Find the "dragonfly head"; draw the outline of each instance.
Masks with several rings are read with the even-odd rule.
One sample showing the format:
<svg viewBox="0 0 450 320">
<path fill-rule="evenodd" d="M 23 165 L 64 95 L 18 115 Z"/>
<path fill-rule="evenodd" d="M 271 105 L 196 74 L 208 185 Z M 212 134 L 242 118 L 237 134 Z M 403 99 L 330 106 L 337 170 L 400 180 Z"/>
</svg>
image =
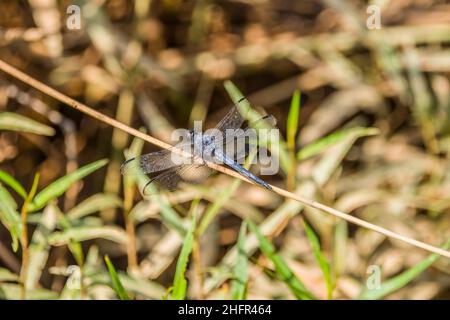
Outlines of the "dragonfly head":
<svg viewBox="0 0 450 320">
<path fill-rule="evenodd" d="M 209 145 L 213 143 L 215 141 L 215 137 L 214 135 L 210 135 L 207 134 L 203 135 L 203 142 L 205 145 Z"/>
</svg>

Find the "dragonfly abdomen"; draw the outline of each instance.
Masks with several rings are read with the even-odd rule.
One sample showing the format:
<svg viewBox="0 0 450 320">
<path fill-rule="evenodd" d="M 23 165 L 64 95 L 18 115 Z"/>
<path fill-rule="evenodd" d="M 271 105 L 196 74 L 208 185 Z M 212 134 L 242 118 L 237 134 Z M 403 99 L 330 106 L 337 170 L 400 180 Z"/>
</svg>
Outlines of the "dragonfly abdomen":
<svg viewBox="0 0 450 320">
<path fill-rule="evenodd" d="M 225 164 L 233 169 L 242 175 L 262 186 L 269 190 L 272 190 L 272 187 L 267 183 L 253 174 L 249 171 L 238 164 L 236 163 L 225 154 L 221 153 L 221 157 L 223 158 L 224 165 Z M 216 157 L 218 156 L 216 153 Z"/>
</svg>

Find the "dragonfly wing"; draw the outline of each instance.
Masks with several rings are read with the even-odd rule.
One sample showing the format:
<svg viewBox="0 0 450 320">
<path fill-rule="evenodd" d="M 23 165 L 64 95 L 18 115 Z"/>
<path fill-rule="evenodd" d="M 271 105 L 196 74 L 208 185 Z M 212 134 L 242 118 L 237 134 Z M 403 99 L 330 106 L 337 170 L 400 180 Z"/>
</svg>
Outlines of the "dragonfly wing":
<svg viewBox="0 0 450 320">
<path fill-rule="evenodd" d="M 161 171 L 172 167 L 177 165 L 171 159 L 171 150 L 163 150 L 154 152 L 143 155 L 126 160 L 121 166 L 121 173 L 124 175 L 133 175 L 144 174 Z"/>
<path fill-rule="evenodd" d="M 239 111 L 238 107 L 234 106 L 232 108 L 225 116 L 216 126 L 215 128 L 223 133 L 225 133 L 227 129 L 237 129 L 241 127 L 245 119 L 244 118 Z"/>
<path fill-rule="evenodd" d="M 187 182 L 193 184 L 199 183 L 206 179 L 212 172 L 212 169 L 206 166 L 202 165 L 185 165 L 183 166 L 174 167 L 158 175 L 150 180 L 145 186 L 143 191 L 144 195 L 148 195 L 158 191 L 158 189 L 161 190 L 171 191 L 175 190 L 179 187 L 182 182 Z"/>
<path fill-rule="evenodd" d="M 273 115 L 267 115 L 257 120 L 250 123 L 247 127 L 243 129 L 238 129 L 241 127 L 233 128 L 225 128 L 225 134 L 222 139 L 216 141 L 217 144 L 223 143 L 227 143 L 231 138 L 238 139 L 247 135 L 248 130 L 256 129 L 261 128 L 271 128 L 275 126 L 277 122 Z M 221 124 L 219 122 L 218 126 Z M 233 130 L 226 130 L 231 129 Z M 222 119 L 223 120 L 226 118 Z"/>
<path fill-rule="evenodd" d="M 163 150 L 146 154 L 126 160 L 121 166 L 121 173 L 124 175 L 133 175 L 146 174 L 165 170 L 175 166 L 185 163 L 184 160 L 188 160 L 182 157 L 175 153 L 172 153 L 173 149 L 173 148 L 167 150 Z"/>
<path fill-rule="evenodd" d="M 194 184 L 197 184 L 203 181 L 208 177 L 210 176 L 213 171 L 213 170 L 205 165 L 202 165 L 195 164 L 191 165 L 187 165 L 182 167 L 183 168 L 176 173 L 180 176 L 180 179 L 186 182 Z"/>
<path fill-rule="evenodd" d="M 190 143 L 181 143 L 171 148 L 166 150 L 162 150 L 146 154 L 126 160 L 121 166 L 121 173 L 124 175 L 133 175 L 146 174 L 165 170 L 170 168 L 176 166 L 183 164 L 186 159 L 174 152 L 174 148 L 177 148 L 183 151 L 187 152 L 191 152 L 191 148 L 192 144 Z"/>
<path fill-rule="evenodd" d="M 226 136 L 224 140 L 217 142 L 218 146 L 221 142 L 223 144 L 222 148 L 229 157 L 238 160 L 243 159 L 253 150 L 258 147 L 258 130 L 253 128 L 270 127 L 274 127 L 276 123 L 276 119 L 271 115 L 267 115 L 251 123 L 247 128 L 234 131 L 228 131 Z"/>
</svg>

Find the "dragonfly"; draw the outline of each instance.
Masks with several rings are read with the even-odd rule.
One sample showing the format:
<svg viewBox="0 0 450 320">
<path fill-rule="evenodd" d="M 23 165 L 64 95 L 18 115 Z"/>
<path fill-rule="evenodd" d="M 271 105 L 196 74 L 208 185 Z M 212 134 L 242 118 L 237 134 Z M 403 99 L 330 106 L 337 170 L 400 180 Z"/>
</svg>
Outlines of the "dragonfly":
<svg viewBox="0 0 450 320">
<path fill-rule="evenodd" d="M 256 121 L 250 126 L 244 130 L 234 131 L 241 128 L 245 120 L 241 114 L 238 107 L 234 105 L 221 121 L 214 128 L 215 132 L 220 134 L 221 139 L 214 134 L 210 134 L 193 130 L 188 131 L 190 136 L 187 142 L 182 145 L 178 144 L 166 150 L 157 151 L 128 159 L 121 166 L 121 174 L 126 175 L 153 174 L 160 173 L 149 180 L 143 188 L 143 195 L 150 195 L 146 190 L 159 190 L 172 191 L 178 189 L 180 184 L 184 182 L 195 184 L 201 183 L 214 171 L 206 165 L 206 162 L 211 162 L 224 164 L 250 180 L 263 187 L 270 190 L 273 188 L 270 185 L 246 169 L 237 162 L 245 153 L 239 152 L 233 153 L 240 150 L 235 150 L 231 154 L 227 151 L 226 145 L 245 134 L 247 130 L 261 122 L 274 126 L 276 122 L 275 118 L 270 115 L 264 117 Z M 179 161 L 174 161 L 173 147 L 182 150 L 186 150 L 186 146 L 190 151 L 191 156 L 203 160 L 181 165 Z M 228 134 L 231 132 L 239 132 L 236 134 Z M 238 101 L 239 104 L 244 98 Z"/>
</svg>

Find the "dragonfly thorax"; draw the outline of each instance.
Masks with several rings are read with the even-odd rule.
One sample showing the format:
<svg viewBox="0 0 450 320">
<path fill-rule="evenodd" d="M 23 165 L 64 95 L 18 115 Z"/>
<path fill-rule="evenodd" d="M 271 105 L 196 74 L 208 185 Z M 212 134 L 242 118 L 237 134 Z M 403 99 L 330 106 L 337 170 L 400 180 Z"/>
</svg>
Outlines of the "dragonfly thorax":
<svg viewBox="0 0 450 320">
<path fill-rule="evenodd" d="M 211 160 L 211 158 L 215 156 L 215 152 L 217 148 L 216 144 L 215 143 L 215 137 L 212 135 L 201 133 L 194 133 L 192 138 L 193 138 L 194 153 L 197 155 L 208 159 L 206 160 Z"/>
</svg>

